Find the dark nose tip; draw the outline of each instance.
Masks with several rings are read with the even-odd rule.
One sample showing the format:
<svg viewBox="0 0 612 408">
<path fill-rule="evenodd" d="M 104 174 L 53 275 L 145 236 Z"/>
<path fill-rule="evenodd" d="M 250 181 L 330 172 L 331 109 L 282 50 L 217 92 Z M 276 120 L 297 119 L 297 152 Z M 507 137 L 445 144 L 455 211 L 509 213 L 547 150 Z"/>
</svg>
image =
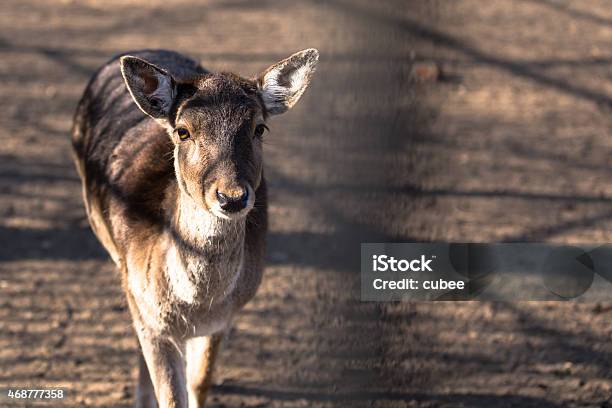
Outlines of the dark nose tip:
<svg viewBox="0 0 612 408">
<path fill-rule="evenodd" d="M 248 202 L 249 195 L 247 189 L 243 188 L 239 194 L 235 195 L 226 194 L 221 192 L 217 190 L 216 195 L 220 206 L 224 211 L 229 212 L 237 212 L 245 208 Z"/>
</svg>

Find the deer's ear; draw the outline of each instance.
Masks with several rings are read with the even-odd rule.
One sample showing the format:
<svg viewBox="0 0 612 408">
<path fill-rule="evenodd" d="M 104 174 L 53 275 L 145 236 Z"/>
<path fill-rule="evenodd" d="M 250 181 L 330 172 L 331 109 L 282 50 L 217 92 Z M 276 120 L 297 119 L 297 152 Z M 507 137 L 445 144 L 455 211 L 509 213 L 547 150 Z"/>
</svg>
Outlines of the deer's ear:
<svg viewBox="0 0 612 408">
<path fill-rule="evenodd" d="M 271 66 L 262 74 L 258 80 L 261 95 L 267 111 L 271 114 L 282 114 L 296 104 L 307 87 L 315 70 L 319 56 L 319 52 L 315 49 L 307 49 L 296 53 L 289 57 Z"/>
<path fill-rule="evenodd" d="M 176 82 L 167 72 L 144 60 L 133 56 L 123 56 L 120 60 L 121 71 L 126 85 L 132 97 L 141 110 L 148 115 L 156 119 L 163 119 L 167 118 L 176 94 Z"/>
</svg>

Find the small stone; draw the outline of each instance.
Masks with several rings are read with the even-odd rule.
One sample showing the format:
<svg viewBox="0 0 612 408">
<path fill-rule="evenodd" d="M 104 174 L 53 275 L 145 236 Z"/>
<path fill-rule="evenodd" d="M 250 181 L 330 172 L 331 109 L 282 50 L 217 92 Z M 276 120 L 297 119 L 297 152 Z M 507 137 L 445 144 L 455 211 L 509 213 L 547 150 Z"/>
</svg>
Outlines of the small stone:
<svg viewBox="0 0 612 408">
<path fill-rule="evenodd" d="M 439 80 L 441 75 L 441 71 L 438 65 L 434 62 L 419 62 L 414 64 L 412 68 L 411 73 L 412 78 L 419 82 L 434 82 Z"/>
</svg>

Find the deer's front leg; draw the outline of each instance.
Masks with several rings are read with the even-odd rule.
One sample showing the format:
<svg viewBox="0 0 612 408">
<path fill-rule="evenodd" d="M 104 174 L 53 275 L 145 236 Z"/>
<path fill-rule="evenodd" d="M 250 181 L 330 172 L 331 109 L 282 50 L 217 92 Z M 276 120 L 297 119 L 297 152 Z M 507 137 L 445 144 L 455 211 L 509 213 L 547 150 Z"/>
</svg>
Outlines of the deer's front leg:
<svg viewBox="0 0 612 408">
<path fill-rule="evenodd" d="M 167 339 L 147 335 L 145 332 L 139 331 L 138 335 L 142 351 L 153 385 L 157 399 L 160 408 L 187 408 L 187 392 L 185 370 L 184 362 L 181 353 L 177 348 L 177 346 Z"/>
<path fill-rule="evenodd" d="M 157 408 L 157 401 L 155 396 L 155 392 L 147 366 L 141 351 L 139 350 L 138 362 L 139 368 L 139 376 L 137 385 L 135 407 L 138 408 Z"/>
<path fill-rule="evenodd" d="M 201 408 L 205 406 L 205 401 L 209 390 L 212 384 L 212 378 L 214 366 L 220 347 L 223 334 L 219 333 L 208 336 L 195 337 L 186 341 L 186 364 L 189 404 L 189 408 Z"/>
</svg>

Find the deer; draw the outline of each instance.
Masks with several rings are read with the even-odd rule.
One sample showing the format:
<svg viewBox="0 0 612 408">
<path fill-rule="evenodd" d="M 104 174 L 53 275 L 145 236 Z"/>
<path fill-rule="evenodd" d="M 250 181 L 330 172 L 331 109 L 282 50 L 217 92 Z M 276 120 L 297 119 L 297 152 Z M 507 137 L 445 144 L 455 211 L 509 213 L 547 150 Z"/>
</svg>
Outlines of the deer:
<svg viewBox="0 0 612 408">
<path fill-rule="evenodd" d="M 139 344 L 139 372 L 135 397 L 137 407 L 203 407 L 212 384 L 213 369 L 222 341 L 234 318 L 256 293 L 263 275 L 267 227 L 267 190 L 263 167 L 263 140 L 269 118 L 287 111 L 297 103 L 310 83 L 319 58 L 318 50 L 310 48 L 296 53 L 274 64 L 255 77 L 247 78 L 234 73 L 208 71 L 194 59 L 170 50 L 143 50 L 120 54 L 99 68 L 90 80 L 76 108 L 71 135 L 73 156 L 81 182 L 85 209 L 92 230 L 118 269 L 122 288 Z"/>
</svg>

